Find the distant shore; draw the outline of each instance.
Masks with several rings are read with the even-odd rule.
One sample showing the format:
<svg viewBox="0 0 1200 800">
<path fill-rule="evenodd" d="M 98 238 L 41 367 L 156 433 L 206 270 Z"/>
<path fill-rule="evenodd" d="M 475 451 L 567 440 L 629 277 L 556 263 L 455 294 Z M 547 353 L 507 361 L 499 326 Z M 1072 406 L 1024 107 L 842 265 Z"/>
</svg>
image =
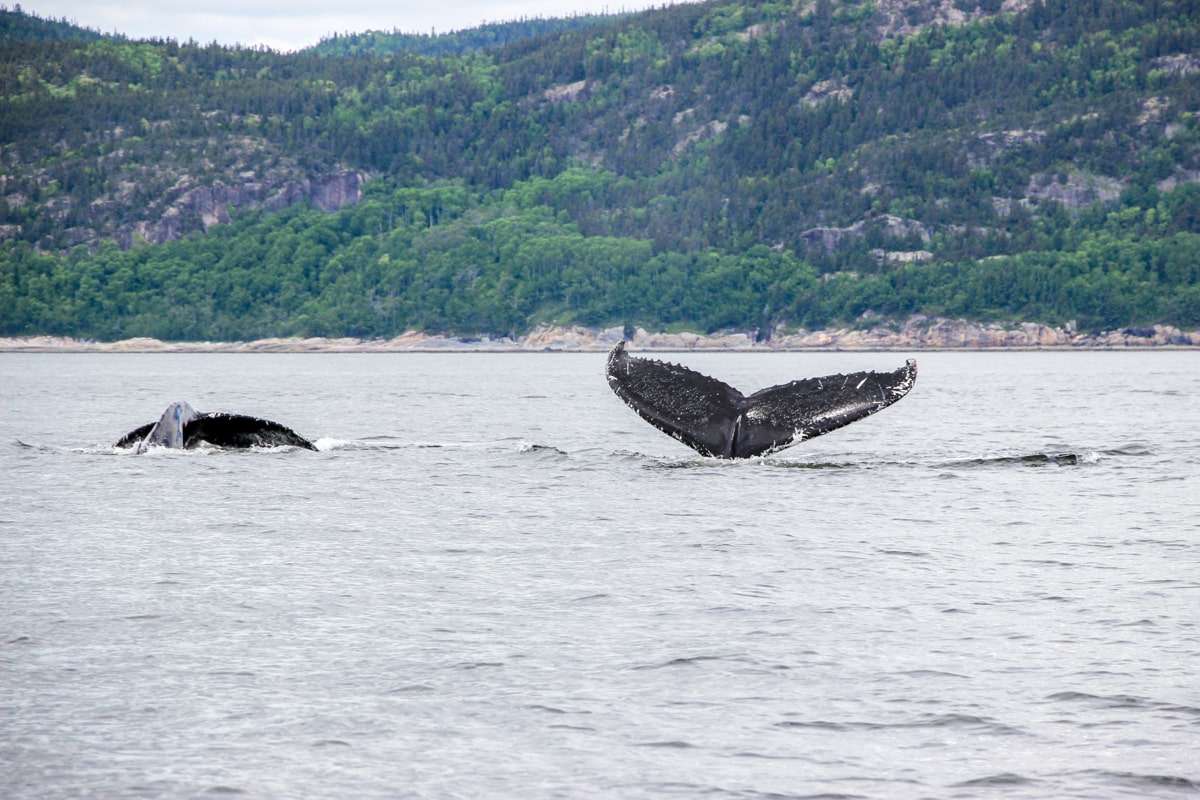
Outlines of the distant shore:
<svg viewBox="0 0 1200 800">
<path fill-rule="evenodd" d="M 902 324 L 883 324 L 863 329 L 779 332 L 766 339 L 744 332 L 726 332 L 708 335 L 689 333 L 651 333 L 638 327 L 630 338 L 630 350 L 673 352 L 684 351 L 749 351 L 758 352 L 938 350 L 1091 350 L 1200 349 L 1200 331 L 1185 331 L 1169 326 L 1159 325 L 1092 334 L 1075 332 L 1073 326 L 1057 327 L 1034 323 L 982 324 L 958 320 L 915 317 Z M 600 329 L 579 327 L 542 326 L 522 337 L 447 337 L 411 331 L 390 339 L 319 338 L 271 338 L 252 341 L 218 342 L 168 342 L 150 338 L 134 338 L 109 342 L 50 336 L 0 337 L 0 352 L 91 352 L 146 353 L 165 352 L 230 353 L 477 352 L 605 352 L 626 336 L 623 327 Z"/>
</svg>

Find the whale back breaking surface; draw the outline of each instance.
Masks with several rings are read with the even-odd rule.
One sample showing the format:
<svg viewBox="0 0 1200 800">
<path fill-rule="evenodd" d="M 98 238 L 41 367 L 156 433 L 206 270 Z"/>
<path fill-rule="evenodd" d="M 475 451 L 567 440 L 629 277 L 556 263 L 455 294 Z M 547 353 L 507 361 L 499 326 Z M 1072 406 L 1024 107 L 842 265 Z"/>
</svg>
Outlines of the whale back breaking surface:
<svg viewBox="0 0 1200 800">
<path fill-rule="evenodd" d="M 725 458 L 743 458 L 764 455 L 836 429 L 880 411 L 906 395 L 916 381 L 916 360 L 911 360 L 894 372 L 860 372 L 799 380 L 761 390 L 747 397 L 726 383 L 677 364 L 629 356 L 622 341 L 611 350 L 607 364 L 607 381 L 615 393 L 646 421 L 704 455 Z"/>
<path fill-rule="evenodd" d="M 114 447 L 123 449 L 139 446 L 147 437 L 157 423 L 151 422 L 134 429 L 123 436 L 114 444 Z"/>
<path fill-rule="evenodd" d="M 291 446 L 312 450 L 317 449 L 313 444 L 288 427 L 276 422 L 250 416 L 217 412 L 201 415 L 189 423 L 184 434 L 189 442 L 203 441 L 216 446 L 234 448 Z"/>
<path fill-rule="evenodd" d="M 218 412 L 212 413 L 198 413 L 185 401 L 176 401 L 169 406 L 158 421 L 141 426 L 124 435 L 113 445 L 118 448 L 135 447 L 140 454 L 150 447 L 184 449 L 193 448 L 203 443 L 225 448 L 271 447 L 290 446 L 316 451 L 315 445 L 286 426 L 276 422 L 251 416 Z"/>
</svg>

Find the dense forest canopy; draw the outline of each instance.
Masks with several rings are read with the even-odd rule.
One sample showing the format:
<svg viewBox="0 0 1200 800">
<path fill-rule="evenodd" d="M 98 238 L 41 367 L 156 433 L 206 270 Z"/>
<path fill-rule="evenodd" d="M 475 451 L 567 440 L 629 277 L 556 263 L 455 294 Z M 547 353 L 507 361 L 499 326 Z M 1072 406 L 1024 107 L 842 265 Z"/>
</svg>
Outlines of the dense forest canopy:
<svg viewBox="0 0 1200 800">
<path fill-rule="evenodd" d="M 509 22 L 482 24 L 476 27 L 439 33 L 435 30 L 428 33 L 372 30 L 363 32 L 350 32 L 325 38 L 307 50 L 321 55 L 342 57 L 366 54 L 384 56 L 398 52 L 407 52 L 430 56 L 462 55 L 482 49 L 495 47 L 528 38 L 591 26 L 601 21 L 615 19 L 622 15 L 606 15 L 578 14 L 570 17 L 558 18 L 531 17 Z"/>
<path fill-rule="evenodd" d="M 412 329 L 453 334 L 519 333 L 543 322 L 769 332 L 918 314 L 986 321 L 1074 322 L 1082 331 L 1154 324 L 1200 327 L 1200 8 L 1187 0 L 1027 0 L 1004 12 L 996 0 L 749 2 L 715 0 L 554 26 L 524 21 L 467 36 L 347 35 L 298 53 L 93 35 L 11 10 L 0 16 L 0 333 L 179 339 L 235 339 L 292 335 L 384 337 Z"/>
<path fill-rule="evenodd" d="M 0 5 L 0 46 L 4 46 L 17 42 L 28 41 L 32 42 L 43 41 L 78 40 L 91 41 L 103 38 L 103 34 L 98 31 L 79 26 L 65 17 L 59 20 L 45 19 L 35 14 L 22 13 L 20 4 L 16 4 L 10 14 L 6 5 Z"/>
</svg>

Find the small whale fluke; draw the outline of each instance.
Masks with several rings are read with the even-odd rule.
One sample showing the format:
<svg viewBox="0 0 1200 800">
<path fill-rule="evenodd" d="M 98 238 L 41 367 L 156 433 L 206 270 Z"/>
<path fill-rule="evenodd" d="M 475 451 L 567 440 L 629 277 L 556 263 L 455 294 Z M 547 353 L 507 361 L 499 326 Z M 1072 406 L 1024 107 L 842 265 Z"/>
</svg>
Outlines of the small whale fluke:
<svg viewBox="0 0 1200 800">
<path fill-rule="evenodd" d="M 707 457 L 742 458 L 765 455 L 844 426 L 882 410 L 906 395 L 915 383 L 917 373 L 916 360 L 909 359 L 904 367 L 888 373 L 865 372 L 804 379 L 764 389 L 747 397 L 724 382 L 676 364 L 629 356 L 622 340 L 609 353 L 606 373 L 610 388 L 647 422 Z"/>
<path fill-rule="evenodd" d="M 160 447 L 182 449 L 195 447 L 204 442 L 217 447 L 234 448 L 291 446 L 312 450 L 318 449 L 312 443 L 289 428 L 279 423 L 250 416 L 224 413 L 198 413 L 185 401 L 177 401 L 168 406 L 159 420 L 139 427 L 124 435 L 114 446 L 118 448 L 135 447 L 140 454 L 150 447 Z"/>
</svg>

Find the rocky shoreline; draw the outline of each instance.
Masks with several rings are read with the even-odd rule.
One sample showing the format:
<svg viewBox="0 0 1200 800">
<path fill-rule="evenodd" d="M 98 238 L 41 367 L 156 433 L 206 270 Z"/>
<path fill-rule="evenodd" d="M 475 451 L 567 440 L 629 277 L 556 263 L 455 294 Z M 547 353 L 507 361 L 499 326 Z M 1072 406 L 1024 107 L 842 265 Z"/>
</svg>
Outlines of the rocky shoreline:
<svg viewBox="0 0 1200 800">
<path fill-rule="evenodd" d="M 852 351 L 935 350 L 1141 350 L 1155 348 L 1178 349 L 1200 348 L 1200 331 L 1187 332 L 1171 326 L 1159 325 L 1092 334 L 1076 332 L 1073 326 L 1057 327 L 1035 323 L 981 324 L 963 320 L 933 319 L 916 316 L 904 323 L 887 323 L 868 328 L 785 332 L 779 331 L 764 341 L 749 332 L 724 332 L 708 335 L 689 333 L 651 333 L 638 327 L 630 338 L 630 350 L 673 352 L 684 351 Z M 522 337 L 446 337 L 411 331 L 391 339 L 272 338 L 245 342 L 166 342 L 151 338 L 135 338 L 111 342 L 48 336 L 0 338 L 0 352 L 113 352 L 136 353 L 169 352 L 299 353 L 306 352 L 348 353 L 353 352 L 605 352 L 626 335 L 623 328 L 594 329 L 581 327 L 542 326 Z"/>
</svg>

